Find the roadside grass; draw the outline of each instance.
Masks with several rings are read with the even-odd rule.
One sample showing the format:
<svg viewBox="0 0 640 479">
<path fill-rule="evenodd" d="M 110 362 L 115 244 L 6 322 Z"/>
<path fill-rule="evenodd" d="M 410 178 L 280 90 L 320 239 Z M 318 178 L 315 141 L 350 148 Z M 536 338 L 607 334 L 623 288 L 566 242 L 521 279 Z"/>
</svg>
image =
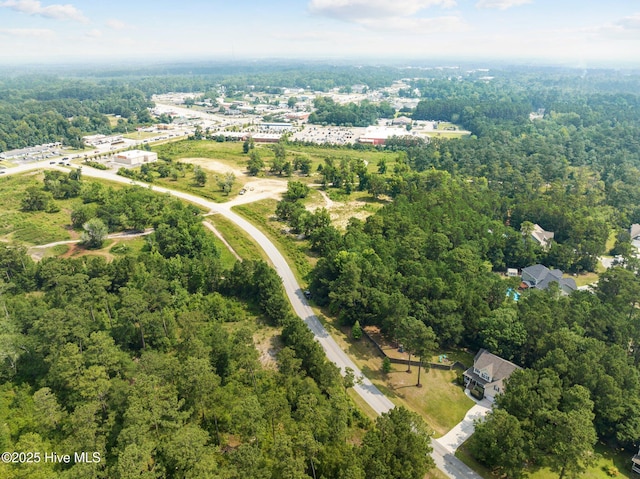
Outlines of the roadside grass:
<svg viewBox="0 0 640 479">
<path fill-rule="evenodd" d="M 297 240 L 290 234 L 280 232 L 286 225 L 272 219 L 276 206 L 277 201 L 272 199 L 268 199 L 248 204 L 235 206 L 231 209 L 250 221 L 257 227 L 272 241 L 285 257 L 288 261 L 295 275 L 298 282 L 302 285 L 306 284 L 306 277 L 311 270 L 313 263 L 306 253 L 308 245 L 306 241 L 301 241 Z"/>
<path fill-rule="evenodd" d="M 634 477 L 631 469 L 631 458 L 635 451 L 617 450 L 598 442 L 595 447 L 595 451 L 598 456 L 594 465 L 579 476 L 583 479 L 610 479 L 611 477 L 607 472 L 608 467 L 615 467 L 619 470 L 616 477 L 623 478 L 630 478 Z M 493 473 L 487 468 L 472 457 L 465 442 L 455 453 L 456 457 L 466 464 L 482 477 L 486 479 L 496 479 L 501 476 Z M 557 479 L 558 473 L 554 472 L 547 468 L 541 468 L 529 471 L 529 479 Z"/>
<path fill-rule="evenodd" d="M 137 131 L 135 132 L 128 133 L 120 135 L 124 138 L 130 139 L 133 140 L 143 140 L 149 138 L 154 137 L 159 135 L 159 133 L 155 132 Z"/>
<path fill-rule="evenodd" d="M 460 422 L 468 410 L 475 404 L 465 396 L 463 389 L 454 382 L 458 374 L 456 370 L 422 369 L 421 376 L 421 388 L 416 387 L 419 368 L 412 366 L 412 373 L 406 373 L 406 364 L 392 364 L 392 370 L 388 375 L 382 372 L 382 356 L 372 343 L 365 338 L 355 341 L 351 339 L 348 328 L 336 327 L 336 320 L 329 319 L 321 311 L 315 310 L 318 317 L 339 345 L 349 356 L 363 373 L 367 377 L 397 406 L 401 405 L 420 414 L 437 436 L 443 435 Z M 452 358 L 458 356 L 452 351 L 442 351 Z M 460 352 L 460 358 L 468 360 L 469 353 Z"/>
<path fill-rule="evenodd" d="M 269 261 L 266 255 L 256 242 L 249 237 L 246 233 L 229 220 L 220 215 L 211 215 L 206 217 L 206 220 L 212 223 L 230 245 L 243 260 L 260 260 Z M 224 245 L 220 247 L 226 249 Z"/>
</svg>

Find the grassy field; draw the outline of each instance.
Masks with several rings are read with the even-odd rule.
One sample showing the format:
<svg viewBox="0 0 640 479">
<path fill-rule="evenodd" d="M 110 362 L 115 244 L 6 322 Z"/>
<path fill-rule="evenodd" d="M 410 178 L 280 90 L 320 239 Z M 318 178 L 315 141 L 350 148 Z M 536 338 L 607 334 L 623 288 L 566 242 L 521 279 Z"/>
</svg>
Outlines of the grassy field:
<svg viewBox="0 0 640 479">
<path fill-rule="evenodd" d="M 607 446 L 602 444 L 597 444 L 595 450 L 598 456 L 595 464 L 585 472 L 579 475 L 581 479 L 610 479 L 611 477 L 606 472 L 609 467 L 617 467 L 619 474 L 615 477 L 622 478 L 631 478 L 635 477 L 631 470 L 631 458 L 635 451 L 614 450 Z M 476 461 L 470 454 L 464 443 L 456 452 L 456 456 L 481 476 L 486 479 L 497 479 L 501 476 L 494 474 L 488 469 Z M 541 468 L 536 470 L 532 470 L 528 476 L 529 479 L 558 479 L 558 474 L 546 468 Z"/>
<path fill-rule="evenodd" d="M 277 246 L 281 253 L 285 256 L 293 270 L 297 280 L 301 284 L 305 284 L 307 275 L 311 270 L 313 266 L 313 262 L 306 253 L 308 246 L 306 241 L 301 241 L 297 240 L 290 234 L 280 232 L 287 225 L 271 219 L 274 213 L 276 206 L 276 200 L 262 200 L 262 201 L 251 203 L 246 205 L 236 206 L 231 209 L 249 220 L 257 227 Z"/>
<path fill-rule="evenodd" d="M 143 140 L 149 138 L 158 136 L 158 133 L 156 132 L 134 131 L 136 132 L 127 133 L 122 135 L 123 138 L 125 138 L 133 140 Z"/>
<path fill-rule="evenodd" d="M 382 371 L 382 356 L 372 344 L 364 338 L 358 341 L 353 341 L 348 333 L 348 328 L 339 328 L 320 311 L 316 311 L 318 316 L 332 336 L 367 377 L 396 405 L 402 405 L 420 414 L 438 437 L 446 433 L 461 420 L 474 403 L 464 393 L 461 387 L 454 383 L 458 372 L 437 369 L 421 370 L 421 388 L 416 387 L 419 368 L 413 366 L 411 374 L 406 372 L 406 366 L 402 364 L 393 364 L 391 373 L 385 375 Z M 455 353 L 447 350 L 447 355 L 453 358 Z M 468 358 L 468 353 L 460 352 L 461 357 Z"/>
<path fill-rule="evenodd" d="M 242 142 L 219 142 L 204 140 L 200 141 L 186 140 L 172 142 L 153 146 L 152 151 L 158 153 L 159 158 L 174 161 L 184 158 L 209 158 L 224 162 L 235 168 L 245 168 L 248 157 L 242 153 Z"/>
<path fill-rule="evenodd" d="M 30 174 L 0 178 L 0 239 L 27 245 L 36 245 L 72 239 L 69 226 L 70 222 L 70 213 L 73 208 L 81 200 L 55 200 L 55 204 L 61 209 L 57 213 L 37 212 L 21 212 L 21 200 L 28 187 L 43 187 L 43 175 L 39 173 Z"/>
<path fill-rule="evenodd" d="M 152 184 L 193 194 L 208 199 L 217 203 L 223 203 L 234 197 L 242 187 L 243 183 L 241 179 L 237 178 L 232 190 L 229 195 L 222 192 L 216 183 L 216 173 L 203 169 L 206 174 L 207 178 L 205 186 L 199 186 L 193 181 L 193 172 L 187 172 L 184 177 L 180 177 L 175 181 L 170 178 L 162 178 L 156 177 Z"/>
</svg>

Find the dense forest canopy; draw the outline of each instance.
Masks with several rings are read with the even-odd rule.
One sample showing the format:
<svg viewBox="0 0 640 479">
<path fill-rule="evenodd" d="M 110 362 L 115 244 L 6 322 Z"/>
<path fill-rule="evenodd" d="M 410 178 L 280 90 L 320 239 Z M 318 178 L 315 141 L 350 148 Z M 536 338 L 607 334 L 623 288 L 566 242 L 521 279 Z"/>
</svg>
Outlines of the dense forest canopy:
<svg viewBox="0 0 640 479">
<path fill-rule="evenodd" d="M 106 262 L 101 256 L 70 259 L 47 258 L 35 264 L 22 247 L 0 245 L 0 362 L 0 447 L 6 451 L 38 451 L 40 459 L 26 465 L 0 463 L 0 475 L 6 479 L 28 477 L 108 478 L 159 477 L 230 479 L 252 477 L 412 478 L 421 479 L 431 465 L 429 434 L 420 417 L 400 407 L 371 423 L 346 396 L 346 385 L 305 324 L 290 312 L 278 274 L 264 262 L 238 261 L 231 269 L 223 270 L 213 236 L 205 232 L 198 209 L 137 186 L 116 190 L 84 181 L 79 173 L 67 176 L 51 172 L 41 190 L 55 198 L 79 196 L 84 204 L 72 213 L 71 221 L 98 219 L 114 230 L 154 226 L 154 232 L 143 251 Z M 253 336 L 261 323 L 279 327 L 282 333 L 276 368 L 261 365 Z M 46 450 L 67 454 L 89 452 L 91 461 L 72 459 L 69 463 L 43 460 Z"/>
</svg>

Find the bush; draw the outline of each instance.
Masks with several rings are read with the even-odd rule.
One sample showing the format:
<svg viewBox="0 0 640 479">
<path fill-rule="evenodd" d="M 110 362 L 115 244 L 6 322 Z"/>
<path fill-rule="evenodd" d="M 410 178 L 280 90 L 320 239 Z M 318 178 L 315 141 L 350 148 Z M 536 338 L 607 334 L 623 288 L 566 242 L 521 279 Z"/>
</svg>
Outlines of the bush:
<svg viewBox="0 0 640 479">
<path fill-rule="evenodd" d="M 362 328 L 361 327 L 359 321 L 356 320 L 355 324 L 353 325 L 351 333 L 352 333 L 352 338 L 355 340 L 360 340 L 363 334 Z"/>
<path fill-rule="evenodd" d="M 382 370 L 384 374 L 388 374 L 391 372 L 392 368 L 392 364 L 389 358 L 387 357 L 386 356 L 383 360 L 382 365 Z"/>
<path fill-rule="evenodd" d="M 110 250 L 111 253 L 118 254 L 126 254 L 130 252 L 132 250 L 130 246 L 123 243 L 119 243 L 119 244 L 114 245 Z"/>
<path fill-rule="evenodd" d="M 478 400 L 482 400 L 484 397 L 484 392 L 480 387 L 476 386 L 471 391 L 471 395 L 478 399 Z"/>
<path fill-rule="evenodd" d="M 619 471 L 618 468 L 612 465 L 608 465 L 610 466 L 606 466 L 604 469 L 607 475 L 611 477 L 615 477 L 619 475 Z"/>
</svg>

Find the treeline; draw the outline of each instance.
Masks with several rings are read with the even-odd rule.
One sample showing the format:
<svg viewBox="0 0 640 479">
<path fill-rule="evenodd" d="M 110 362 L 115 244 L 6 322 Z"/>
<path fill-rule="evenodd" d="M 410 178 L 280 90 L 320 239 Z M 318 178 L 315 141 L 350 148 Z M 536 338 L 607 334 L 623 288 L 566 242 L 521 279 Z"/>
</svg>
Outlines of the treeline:
<svg viewBox="0 0 640 479">
<path fill-rule="evenodd" d="M 395 109 L 385 101 L 377 104 L 364 100 L 358 105 L 354 103 L 343 105 L 337 103 L 332 99 L 328 97 L 316 97 L 314 100 L 315 111 L 309 115 L 309 123 L 320 124 L 327 124 L 343 126 L 348 126 L 365 127 L 376 123 L 379 118 L 393 118 L 395 115 Z"/>
<path fill-rule="evenodd" d="M 90 133 L 109 134 L 113 132 L 123 132 L 138 125 L 153 122 L 147 109 L 152 106 L 148 96 L 135 87 L 123 83 L 43 77 L 36 76 L 0 79 L 0 151 L 8 150 L 61 141 L 66 145 L 77 148 L 83 148 L 81 137 Z M 112 128 L 106 115 L 119 115 L 118 124 Z"/>
</svg>

